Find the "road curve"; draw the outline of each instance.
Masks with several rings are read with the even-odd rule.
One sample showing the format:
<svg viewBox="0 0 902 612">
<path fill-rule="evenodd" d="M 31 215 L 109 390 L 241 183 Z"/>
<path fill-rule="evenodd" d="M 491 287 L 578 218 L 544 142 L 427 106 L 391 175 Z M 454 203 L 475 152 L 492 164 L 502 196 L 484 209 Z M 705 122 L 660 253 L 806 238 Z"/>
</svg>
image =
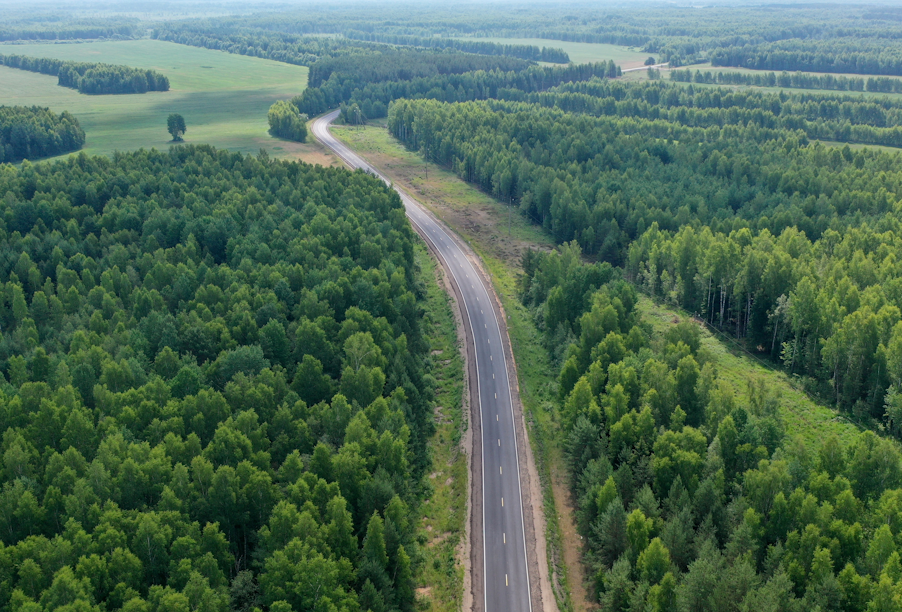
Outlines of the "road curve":
<svg viewBox="0 0 902 612">
<path fill-rule="evenodd" d="M 476 377 L 469 384 L 477 389 L 482 449 L 482 520 L 484 612 L 530 612 L 532 608 L 521 493 L 519 463 L 512 398 L 508 373 L 509 359 L 488 287 L 448 230 L 425 211 L 421 205 L 402 190 L 396 188 L 404 204 L 407 216 L 436 252 L 462 299 L 463 315 L 468 319 L 474 353 Z M 330 133 L 329 126 L 338 114 L 337 110 L 313 121 L 312 130 L 317 140 L 332 150 L 351 167 L 363 169 L 391 185 L 390 181 Z"/>
</svg>

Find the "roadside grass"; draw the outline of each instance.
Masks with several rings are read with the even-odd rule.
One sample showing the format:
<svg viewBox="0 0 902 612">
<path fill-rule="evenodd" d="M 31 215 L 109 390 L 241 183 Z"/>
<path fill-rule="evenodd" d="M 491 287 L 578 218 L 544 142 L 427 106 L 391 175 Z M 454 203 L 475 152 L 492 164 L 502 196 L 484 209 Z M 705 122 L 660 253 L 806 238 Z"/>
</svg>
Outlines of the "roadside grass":
<svg viewBox="0 0 902 612">
<path fill-rule="evenodd" d="M 461 180 L 449 170 L 430 163 L 426 178 L 426 164 L 417 153 L 409 151 L 389 135 L 381 122 L 360 129 L 347 126 L 333 126 L 333 133 L 364 156 L 398 185 L 406 189 L 461 236 L 481 258 L 504 307 L 515 360 L 524 413 L 530 432 L 530 442 L 540 479 L 545 518 L 548 549 L 549 573 L 559 609 L 563 611 L 591 609 L 582 581 L 581 551 L 571 511 L 568 507 L 569 485 L 553 409 L 553 395 L 556 384 L 556 375 L 531 316 L 517 296 L 517 278 L 520 272 L 520 259 L 524 248 L 552 249 L 554 243 L 541 229 L 493 198 Z"/>
<path fill-rule="evenodd" d="M 157 70 L 170 79 L 171 91 L 123 95 L 85 95 L 57 85 L 56 77 L 0 66 L 0 104 L 50 107 L 54 112 L 70 111 L 77 117 L 86 134 L 85 153 L 103 155 L 141 148 L 166 149 L 170 143 L 165 121 L 170 113 L 181 113 L 186 119 L 185 144 L 204 143 L 245 153 L 256 153 L 262 148 L 276 158 L 300 158 L 314 150 L 309 144 L 294 143 L 271 137 L 268 133 L 267 110 L 274 101 L 295 96 L 306 87 L 308 68 L 278 62 L 148 39 L 138 40 L 65 44 L 0 45 L 0 53 L 118 64 Z"/>
<path fill-rule="evenodd" d="M 859 427 L 844 417 L 834 408 L 817 403 L 797 387 L 786 373 L 763 360 L 748 355 L 733 341 L 720 338 L 701 325 L 701 350 L 707 359 L 715 364 L 720 378 L 732 387 L 739 403 L 749 405 L 749 383 L 763 381 L 768 389 L 779 396 L 779 415 L 783 423 L 788 438 L 800 436 L 810 451 L 816 451 L 829 436 L 836 435 L 846 447 L 860 431 Z M 651 324 L 655 337 L 664 334 L 675 322 L 690 317 L 687 313 L 655 302 L 643 295 L 639 299 L 638 309 L 644 320 Z"/>
<path fill-rule="evenodd" d="M 335 135 L 361 153 L 400 185 L 418 197 L 442 219 L 448 223 L 475 248 L 479 247 L 488 256 L 499 259 L 507 265 L 518 269 L 523 251 L 527 247 L 549 249 L 554 248 L 554 242 L 541 229 L 501 202 L 461 180 L 452 171 L 432 163 L 427 164 L 418 153 L 407 149 L 392 137 L 385 128 L 383 119 L 363 127 L 335 125 L 332 130 Z"/>
<path fill-rule="evenodd" d="M 572 62 L 577 64 L 611 60 L 623 67 L 632 67 L 641 66 L 649 55 L 630 47 L 608 44 L 575 42 L 551 39 L 533 38 L 501 38 L 495 37 L 483 38 L 460 38 L 460 40 L 476 40 L 482 42 L 492 42 L 500 44 L 523 45 L 533 45 L 540 47 L 560 48 L 567 52 Z"/>
<path fill-rule="evenodd" d="M 491 255 L 472 240 L 471 245 L 483 261 L 504 308 L 508 329 L 517 369 L 521 402 L 530 431 L 530 442 L 539 475 L 546 526 L 549 573 L 558 608 L 562 612 L 592 609 L 582 576 L 581 551 L 571 509 L 567 505 L 569 498 L 569 479 L 566 473 L 560 428 L 556 420 L 553 399 L 557 384 L 557 377 L 530 312 L 521 304 L 517 289 L 517 278 L 522 271 Z"/>
<path fill-rule="evenodd" d="M 418 609 L 434 612 L 458 612 L 462 605 L 464 570 L 457 553 L 464 535 L 468 486 L 468 466 L 461 444 L 461 438 L 467 427 L 466 415 L 463 410 L 464 366 L 450 298 L 437 282 L 437 265 L 424 245 L 417 243 L 416 258 L 426 290 L 424 329 L 431 347 L 432 375 L 437 380 L 434 413 L 436 431 L 428 445 L 433 467 L 428 477 L 428 499 L 420 506 L 421 520 L 417 531 L 424 559 L 417 576 Z"/>
</svg>

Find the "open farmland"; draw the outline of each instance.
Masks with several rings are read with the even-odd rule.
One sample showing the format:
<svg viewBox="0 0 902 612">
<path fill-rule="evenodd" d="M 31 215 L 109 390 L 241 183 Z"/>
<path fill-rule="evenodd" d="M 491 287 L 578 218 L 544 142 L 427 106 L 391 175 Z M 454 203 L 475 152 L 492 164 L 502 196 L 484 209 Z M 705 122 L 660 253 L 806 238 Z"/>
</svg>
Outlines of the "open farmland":
<svg viewBox="0 0 902 612">
<path fill-rule="evenodd" d="M 267 132 L 266 111 L 273 102 L 300 93 L 306 85 L 308 68 L 273 61 L 153 40 L 74 44 L 43 44 L 9 45 L 0 47 L 3 53 L 81 61 L 113 63 L 158 70 L 170 79 L 171 91 L 132 95 L 84 95 L 58 85 L 55 77 L 0 66 L 0 105 L 46 106 L 57 112 L 68 110 L 77 117 L 87 136 L 84 151 L 89 154 L 109 154 L 114 151 L 167 146 L 166 118 L 171 112 L 184 115 L 188 128 L 185 139 L 186 143 L 204 143 L 247 153 L 256 152 L 262 148 L 279 157 L 303 155 L 309 147 L 272 138 Z"/>
</svg>

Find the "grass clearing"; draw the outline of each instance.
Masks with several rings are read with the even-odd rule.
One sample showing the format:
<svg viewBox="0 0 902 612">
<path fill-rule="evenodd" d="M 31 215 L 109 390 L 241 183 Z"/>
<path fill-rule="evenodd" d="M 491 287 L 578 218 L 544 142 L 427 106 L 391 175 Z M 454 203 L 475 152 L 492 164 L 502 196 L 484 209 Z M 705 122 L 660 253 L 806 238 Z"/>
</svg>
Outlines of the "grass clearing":
<svg viewBox="0 0 902 612">
<path fill-rule="evenodd" d="M 788 436 L 801 436 L 810 450 L 815 451 L 830 435 L 835 435 L 847 446 L 861 430 L 833 408 L 817 403 L 795 386 L 788 375 L 763 361 L 744 353 L 735 342 L 718 337 L 702 325 L 702 352 L 716 365 L 720 378 L 730 384 L 734 390 L 739 403 L 748 403 L 749 382 L 763 380 L 768 389 L 776 391 L 780 398 L 780 415 Z M 662 334 L 677 321 L 688 317 L 687 313 L 656 303 L 642 294 L 639 301 L 638 309 L 657 335 Z"/>
<path fill-rule="evenodd" d="M 838 141 L 821 140 L 817 141 L 826 146 L 842 148 L 848 145 L 851 150 L 871 149 L 891 153 L 898 153 L 901 149 L 899 147 L 895 147 L 880 145 L 865 144 L 840 142 Z"/>
<path fill-rule="evenodd" d="M 162 150 L 170 144 L 165 120 L 170 113 L 182 113 L 187 123 L 186 144 L 204 143 L 245 153 L 256 153 L 262 148 L 277 158 L 302 158 L 315 150 L 310 145 L 280 140 L 269 136 L 266 113 L 272 102 L 299 94 L 306 87 L 308 68 L 278 62 L 154 40 L 139 40 L 66 44 L 29 44 L 0 46 L 1 53 L 118 64 L 158 70 L 170 79 L 171 91 L 124 95 L 85 95 L 57 85 L 56 77 L 0 66 L 0 104 L 46 106 L 57 112 L 68 110 L 76 116 L 86 133 L 85 153 L 107 155 L 113 152 L 155 147 Z"/>
<path fill-rule="evenodd" d="M 458 561 L 458 551 L 465 529 L 468 482 L 468 465 L 461 444 L 461 437 L 467 426 L 466 415 L 463 410 L 464 366 L 450 298 L 437 281 L 437 263 L 427 252 L 425 245 L 418 243 L 416 256 L 427 292 L 424 328 L 432 350 L 432 375 L 436 378 L 435 415 L 436 431 L 429 444 L 434 469 L 428 476 L 431 493 L 420 508 L 422 516 L 418 533 L 424 559 L 417 577 L 419 609 L 434 612 L 459 612 L 463 594 L 464 568 Z"/>
<path fill-rule="evenodd" d="M 639 51 L 634 48 L 609 44 L 575 42 L 559 40 L 536 38 L 499 38 L 491 37 L 474 39 L 464 38 L 460 40 L 475 40 L 500 44 L 523 45 L 533 45 L 540 47 L 562 48 L 568 54 L 571 61 L 578 64 L 612 60 L 618 65 L 624 68 L 628 68 L 642 66 L 649 54 Z"/>
</svg>

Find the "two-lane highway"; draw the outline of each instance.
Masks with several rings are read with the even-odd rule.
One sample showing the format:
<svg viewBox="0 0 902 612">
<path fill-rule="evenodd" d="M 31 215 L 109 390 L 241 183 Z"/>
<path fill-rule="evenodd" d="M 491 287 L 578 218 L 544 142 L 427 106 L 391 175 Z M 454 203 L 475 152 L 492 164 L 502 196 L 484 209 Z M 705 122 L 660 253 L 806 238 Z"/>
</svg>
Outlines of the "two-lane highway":
<svg viewBox="0 0 902 612">
<path fill-rule="evenodd" d="M 408 217 L 437 253 L 462 298 L 463 315 L 468 320 L 475 354 L 470 356 L 475 361 L 476 379 L 469 382 L 478 392 L 478 415 L 481 423 L 482 471 L 482 504 L 484 603 L 486 612 L 528 612 L 532 609 L 521 494 L 519 462 L 512 397 L 508 374 L 508 360 L 501 330 L 488 288 L 461 248 L 442 224 L 426 213 L 422 206 L 402 190 L 397 190 L 405 206 Z M 364 169 L 391 184 L 385 177 L 331 134 L 328 127 L 339 113 L 335 111 L 316 120 L 313 124 L 313 132 L 318 141 L 331 149 L 351 167 Z"/>
</svg>

